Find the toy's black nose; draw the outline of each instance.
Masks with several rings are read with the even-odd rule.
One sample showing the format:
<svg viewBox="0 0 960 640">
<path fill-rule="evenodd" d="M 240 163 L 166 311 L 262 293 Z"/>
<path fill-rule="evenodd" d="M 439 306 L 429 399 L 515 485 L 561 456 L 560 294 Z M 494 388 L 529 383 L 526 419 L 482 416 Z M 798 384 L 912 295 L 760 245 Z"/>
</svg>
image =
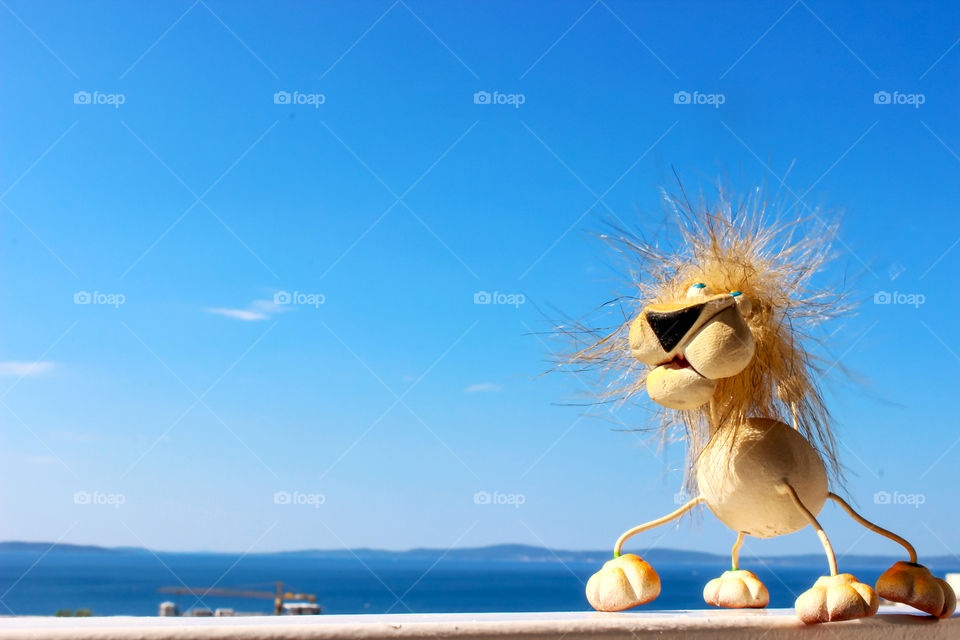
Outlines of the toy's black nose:
<svg viewBox="0 0 960 640">
<path fill-rule="evenodd" d="M 705 307 L 704 302 L 676 310 L 666 311 L 656 311 L 648 310 L 645 314 L 648 323 L 664 351 L 669 352 L 673 350 L 687 334 L 694 325 Z"/>
</svg>

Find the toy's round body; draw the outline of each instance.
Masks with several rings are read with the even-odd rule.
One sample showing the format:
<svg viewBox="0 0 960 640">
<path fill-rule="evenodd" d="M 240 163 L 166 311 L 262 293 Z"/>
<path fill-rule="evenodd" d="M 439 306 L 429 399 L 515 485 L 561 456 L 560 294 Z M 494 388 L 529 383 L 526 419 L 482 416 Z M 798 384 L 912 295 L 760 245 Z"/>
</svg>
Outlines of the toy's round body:
<svg viewBox="0 0 960 640">
<path fill-rule="evenodd" d="M 821 510 L 828 496 L 827 472 L 821 457 L 805 438 L 790 426 L 776 420 L 751 418 L 744 421 L 736 430 L 735 436 L 718 435 L 706 446 L 697 461 L 697 483 L 709 509 L 729 528 L 761 539 L 792 533 L 808 525 L 808 521 L 782 489 L 784 480 L 792 486 L 807 509 L 815 515 Z"/>
</svg>

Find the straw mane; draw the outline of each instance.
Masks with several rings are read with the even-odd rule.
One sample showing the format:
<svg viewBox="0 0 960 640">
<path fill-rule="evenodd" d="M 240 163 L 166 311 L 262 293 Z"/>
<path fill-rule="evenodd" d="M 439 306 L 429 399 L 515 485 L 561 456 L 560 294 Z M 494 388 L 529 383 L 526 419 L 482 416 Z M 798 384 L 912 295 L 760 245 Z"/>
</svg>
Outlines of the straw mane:
<svg viewBox="0 0 960 640">
<path fill-rule="evenodd" d="M 747 417 L 773 418 L 795 426 L 819 452 L 835 480 L 840 474 L 830 417 L 822 398 L 819 383 L 825 364 L 806 348 L 816 342 L 810 331 L 820 323 L 847 313 L 850 308 L 842 291 L 814 289 L 811 281 L 827 262 L 835 228 L 808 224 L 810 220 L 771 221 L 767 202 L 758 189 L 739 201 L 722 188 L 714 203 L 702 196 L 692 204 L 681 190 L 680 197 L 663 194 L 670 215 L 676 218 L 679 236 L 664 245 L 645 240 L 642 235 L 617 228 L 613 234 L 600 236 L 627 261 L 633 295 L 613 301 L 622 308 L 622 323 L 611 329 L 597 329 L 579 322 L 563 330 L 576 344 L 566 363 L 582 370 L 596 370 L 606 384 L 598 399 L 619 404 L 645 389 L 647 368 L 631 356 L 628 341 L 629 324 L 646 305 L 683 299 L 689 286 L 704 281 L 714 292 L 740 291 L 752 301 L 753 313 L 747 321 L 757 343 L 754 358 L 742 373 L 719 381 L 713 403 L 719 434 L 734 435 L 738 425 Z M 661 410 L 657 430 L 664 440 L 678 433 L 687 443 L 687 484 L 692 484 L 698 454 L 711 438 L 711 404 L 694 410 Z M 820 227 L 803 232 L 802 226 Z"/>
</svg>

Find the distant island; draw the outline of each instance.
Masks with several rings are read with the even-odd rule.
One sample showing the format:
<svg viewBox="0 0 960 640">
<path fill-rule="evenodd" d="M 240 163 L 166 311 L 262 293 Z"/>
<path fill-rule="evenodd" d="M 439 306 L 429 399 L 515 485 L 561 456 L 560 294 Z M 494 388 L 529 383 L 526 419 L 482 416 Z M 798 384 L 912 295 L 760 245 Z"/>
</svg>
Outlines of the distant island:
<svg viewBox="0 0 960 640">
<path fill-rule="evenodd" d="M 400 551 L 365 548 L 330 550 L 326 549 L 249 553 L 246 557 L 298 557 L 320 559 L 360 559 L 364 560 L 436 562 L 440 560 L 467 562 L 602 563 L 611 558 L 611 551 L 590 551 L 558 550 L 537 546 L 517 544 L 501 544 L 488 546 L 450 549 L 420 548 Z M 227 552 L 184 552 L 154 551 L 140 547 L 110 547 L 46 542 L 0 541 L 0 553 L 15 553 L 44 554 L 49 553 L 104 554 L 213 555 L 238 556 L 242 554 Z M 729 555 L 674 549 L 658 548 L 642 553 L 643 557 L 653 564 L 673 565 L 726 566 L 729 562 Z M 809 566 L 814 563 L 824 563 L 823 554 L 804 554 L 760 557 L 757 561 L 770 566 Z M 858 567 L 888 566 L 901 558 L 897 556 L 863 555 L 845 555 L 842 559 L 845 566 Z M 924 557 L 925 564 L 944 567 L 954 567 L 960 565 L 954 556 Z"/>
</svg>

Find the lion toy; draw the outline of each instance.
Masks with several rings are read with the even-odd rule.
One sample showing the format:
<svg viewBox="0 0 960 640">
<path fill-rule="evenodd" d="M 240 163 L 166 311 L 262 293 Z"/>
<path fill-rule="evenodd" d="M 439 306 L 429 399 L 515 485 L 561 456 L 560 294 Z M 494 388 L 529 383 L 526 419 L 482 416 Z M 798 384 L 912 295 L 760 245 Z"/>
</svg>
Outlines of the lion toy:
<svg viewBox="0 0 960 640">
<path fill-rule="evenodd" d="M 653 567 L 636 555 L 620 553 L 628 538 L 676 519 L 702 504 L 736 534 L 730 570 L 706 583 L 702 597 L 709 605 L 731 608 L 764 608 L 769 602 L 768 590 L 753 572 L 740 568 L 738 554 L 745 537 L 768 538 L 793 533 L 809 526 L 817 533 L 826 555 L 829 572 L 795 600 L 796 615 L 805 623 L 822 623 L 874 616 L 881 598 L 904 603 L 939 619 L 953 615 L 957 597 L 951 587 L 918 562 L 916 550 L 905 539 L 866 520 L 830 488 L 841 480 L 831 422 L 818 386 L 825 364 L 810 350 L 813 327 L 850 311 L 843 292 L 812 288 L 811 280 L 828 260 L 832 226 L 804 233 L 801 226 L 812 221 L 768 222 L 767 205 L 758 190 L 737 201 L 722 188 L 715 204 L 702 196 L 692 205 L 681 190 L 679 198 L 664 194 L 669 214 L 678 218 L 679 241 L 664 248 L 623 230 L 603 237 L 630 260 L 635 306 L 615 328 L 591 329 L 580 323 L 572 333 L 579 341 L 569 362 L 614 373 L 615 382 L 605 397 L 623 400 L 645 388 L 650 399 L 663 407 L 660 434 L 680 433 L 687 444 L 687 486 L 695 496 L 674 512 L 626 531 L 615 543 L 613 557 L 587 581 L 587 601 L 599 611 L 619 611 L 652 601 L 660 594 L 660 580 Z M 830 499 L 864 527 L 901 545 L 910 557 L 886 570 L 874 588 L 839 570 L 831 543 L 816 517 Z"/>
</svg>

